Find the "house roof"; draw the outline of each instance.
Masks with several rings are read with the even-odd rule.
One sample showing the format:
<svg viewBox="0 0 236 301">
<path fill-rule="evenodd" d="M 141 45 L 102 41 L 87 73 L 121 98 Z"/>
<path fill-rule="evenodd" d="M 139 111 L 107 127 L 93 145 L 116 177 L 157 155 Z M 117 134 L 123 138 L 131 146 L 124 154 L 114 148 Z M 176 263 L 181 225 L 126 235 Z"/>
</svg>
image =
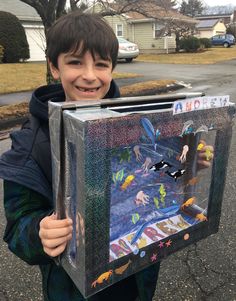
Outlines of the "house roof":
<svg viewBox="0 0 236 301">
<path fill-rule="evenodd" d="M 197 29 L 204 28 L 212 28 L 219 22 L 221 21 L 218 19 L 211 19 L 209 20 L 200 20 L 200 21 L 196 26 Z"/>
<path fill-rule="evenodd" d="M 24 21 L 41 21 L 41 19 L 40 17 L 34 8 L 25 3 L 24 3 L 19 0 L 0 0 L 0 11 L 3 11 L 11 13 L 15 15 L 19 20 Z"/>
<path fill-rule="evenodd" d="M 171 20 L 177 22 L 183 22 L 191 24 L 195 24 L 199 22 L 199 21 L 193 18 L 180 14 L 177 10 L 173 9 L 166 9 L 156 5 L 152 0 L 149 0 L 148 3 L 146 1 L 142 1 L 128 4 L 126 6 L 122 6 L 122 2 L 118 4 L 109 3 L 109 7 L 104 6 L 99 3 L 95 3 L 86 10 L 91 11 L 91 9 L 97 5 L 101 6 L 101 12 L 109 10 L 113 12 L 117 12 L 119 14 L 123 15 L 129 23 L 147 22 L 148 21 L 157 19 L 158 20 Z"/>
<path fill-rule="evenodd" d="M 154 19 L 170 20 L 174 21 L 190 23 L 194 24 L 198 23 L 198 21 L 190 17 L 180 14 L 177 10 L 173 9 L 168 9 L 168 10 L 159 6 L 158 6 L 150 1 L 146 2 L 144 0 L 139 10 L 139 12 L 135 11 L 135 6 L 133 11 L 128 12 L 127 11 L 126 16 L 130 19 L 129 22 L 140 22 L 141 20 Z"/>
<path fill-rule="evenodd" d="M 233 13 L 230 13 L 226 14 L 219 14 L 203 15 L 198 15 L 194 18 L 201 20 L 199 19 L 217 19 L 221 18 L 230 17 L 234 14 Z"/>
</svg>

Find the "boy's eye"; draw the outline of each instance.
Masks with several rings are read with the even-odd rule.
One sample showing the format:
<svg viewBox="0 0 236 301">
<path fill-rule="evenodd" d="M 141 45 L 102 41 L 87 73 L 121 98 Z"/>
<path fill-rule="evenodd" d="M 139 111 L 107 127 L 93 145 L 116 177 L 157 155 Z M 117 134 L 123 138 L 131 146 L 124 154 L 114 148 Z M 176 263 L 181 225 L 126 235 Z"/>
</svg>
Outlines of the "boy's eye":
<svg viewBox="0 0 236 301">
<path fill-rule="evenodd" d="M 110 67 L 110 63 L 108 62 L 98 62 L 95 64 L 99 67 L 103 67 L 108 68 Z"/>
<path fill-rule="evenodd" d="M 70 60 L 68 63 L 68 64 L 73 65 L 77 65 L 81 64 L 81 61 L 79 60 Z"/>
</svg>

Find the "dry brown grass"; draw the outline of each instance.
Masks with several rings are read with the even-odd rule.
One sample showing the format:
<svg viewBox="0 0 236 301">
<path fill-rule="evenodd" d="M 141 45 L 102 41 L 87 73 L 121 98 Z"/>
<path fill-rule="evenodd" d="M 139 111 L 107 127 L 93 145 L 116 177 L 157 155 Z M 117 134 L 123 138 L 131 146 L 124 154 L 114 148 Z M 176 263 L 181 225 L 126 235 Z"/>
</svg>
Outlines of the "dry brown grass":
<svg viewBox="0 0 236 301">
<path fill-rule="evenodd" d="M 201 52 L 195 53 L 184 53 L 162 54 L 148 54 L 146 55 L 142 54 L 138 56 L 137 61 L 145 61 L 158 63 L 177 64 L 213 64 L 218 62 L 223 61 L 234 59 L 236 59 L 236 46 L 228 48 L 220 47 L 215 47 Z"/>
<path fill-rule="evenodd" d="M 156 94 L 158 91 L 159 90 L 164 88 L 175 83 L 177 81 L 173 80 L 167 80 L 156 80 L 143 82 L 121 87 L 120 90 L 122 96 L 132 96 L 148 94 Z"/>
<path fill-rule="evenodd" d="M 18 64 L 0 64 L 0 74 L 5 76 L 1 76 L 0 87 L 0 94 L 12 93 L 22 91 L 28 91 L 33 90 L 38 87 L 46 84 L 46 63 L 20 63 Z M 127 73 L 118 73 L 114 72 L 114 78 L 122 78 L 137 77 L 142 75 Z"/>
<path fill-rule="evenodd" d="M 13 117 L 20 117 L 25 116 L 28 112 L 28 104 L 27 102 L 23 102 L 23 103 L 16 104 L 3 106 L 0 107 L 0 120 L 3 119 L 7 119 Z"/>
<path fill-rule="evenodd" d="M 46 68 L 45 64 L 41 63 L 37 64 L 31 63 L 20 63 L 18 64 L 0 64 L 0 74 L 5 76 L 1 76 L 0 87 L 0 94 L 4 94 L 9 93 L 23 91 L 32 90 L 39 86 L 46 84 L 45 76 Z"/>
</svg>

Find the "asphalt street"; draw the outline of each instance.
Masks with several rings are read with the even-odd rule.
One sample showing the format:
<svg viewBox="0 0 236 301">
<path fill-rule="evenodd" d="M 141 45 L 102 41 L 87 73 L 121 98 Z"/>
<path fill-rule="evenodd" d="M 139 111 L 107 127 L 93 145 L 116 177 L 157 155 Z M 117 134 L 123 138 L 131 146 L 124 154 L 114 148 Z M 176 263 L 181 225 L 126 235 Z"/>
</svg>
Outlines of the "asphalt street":
<svg viewBox="0 0 236 301">
<path fill-rule="evenodd" d="M 219 232 L 189 247 L 170 256 L 162 262 L 160 275 L 154 301 L 236 301 L 236 225 L 235 221 L 236 211 L 236 202 L 235 198 L 236 190 L 236 132 L 234 127 L 231 146 L 223 204 Z M 229 94 L 232 101 L 236 103 L 236 90 L 235 86 L 236 78 L 236 59 L 229 62 L 224 62 L 214 65 L 194 65 L 190 66 L 184 65 L 167 65 L 135 62 L 131 64 L 122 63 L 117 66 L 116 70 L 120 72 L 130 72 L 143 74 L 143 77 L 132 81 L 125 80 L 124 82 L 120 81 L 120 85 L 128 84 L 135 81 L 154 79 L 174 79 L 182 81 L 186 84 L 186 88 L 179 92 L 185 92 L 202 91 L 209 95 L 224 95 Z M 30 267 L 8 251 L 6 244 L 2 243 L 0 247 L 0 301 L 33 301 L 42 300 L 41 290 L 40 275 L 37 267 Z M 2 202 L 0 202 L 0 237 L 2 237 L 5 225 L 5 220 Z M 0 140 L 0 154 L 4 151 L 9 148 L 10 143 L 9 139 Z M 0 199 L 2 199 L 2 184 L 0 181 Z"/>
</svg>

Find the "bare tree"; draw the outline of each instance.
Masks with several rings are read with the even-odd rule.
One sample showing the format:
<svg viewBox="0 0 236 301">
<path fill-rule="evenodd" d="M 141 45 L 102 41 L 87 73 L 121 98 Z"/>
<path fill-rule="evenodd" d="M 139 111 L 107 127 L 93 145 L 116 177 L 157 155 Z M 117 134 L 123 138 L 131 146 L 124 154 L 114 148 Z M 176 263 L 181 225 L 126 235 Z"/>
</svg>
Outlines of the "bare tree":
<svg viewBox="0 0 236 301">
<path fill-rule="evenodd" d="M 35 9 L 41 18 L 46 32 L 51 26 L 55 21 L 57 19 L 66 12 L 65 10 L 66 0 L 19 0 L 29 5 Z"/>
<path fill-rule="evenodd" d="M 190 25 L 192 26 L 192 24 L 188 18 L 180 15 L 174 8 L 176 4 L 176 0 L 149 0 L 148 3 L 143 0 L 116 0 L 111 3 L 111 0 L 94 0 L 94 3 L 100 3 L 102 8 L 100 14 L 103 16 L 108 16 L 125 14 L 133 12 L 134 13 L 138 13 L 142 15 L 146 18 L 151 18 L 154 22 L 158 22 L 163 25 L 163 29 L 160 31 L 160 35 L 165 35 L 166 32 L 174 32 L 177 38 L 176 41 L 178 44 L 178 39 L 184 32 L 189 31 Z M 19 0 L 29 5 L 35 9 L 41 18 L 45 29 L 45 33 L 60 16 L 67 13 L 67 11 L 81 10 L 81 11 L 87 8 L 87 0 L 69 0 L 69 7 L 66 7 L 67 0 Z M 48 68 L 47 77 L 47 82 L 51 82 L 52 80 Z"/>
</svg>

